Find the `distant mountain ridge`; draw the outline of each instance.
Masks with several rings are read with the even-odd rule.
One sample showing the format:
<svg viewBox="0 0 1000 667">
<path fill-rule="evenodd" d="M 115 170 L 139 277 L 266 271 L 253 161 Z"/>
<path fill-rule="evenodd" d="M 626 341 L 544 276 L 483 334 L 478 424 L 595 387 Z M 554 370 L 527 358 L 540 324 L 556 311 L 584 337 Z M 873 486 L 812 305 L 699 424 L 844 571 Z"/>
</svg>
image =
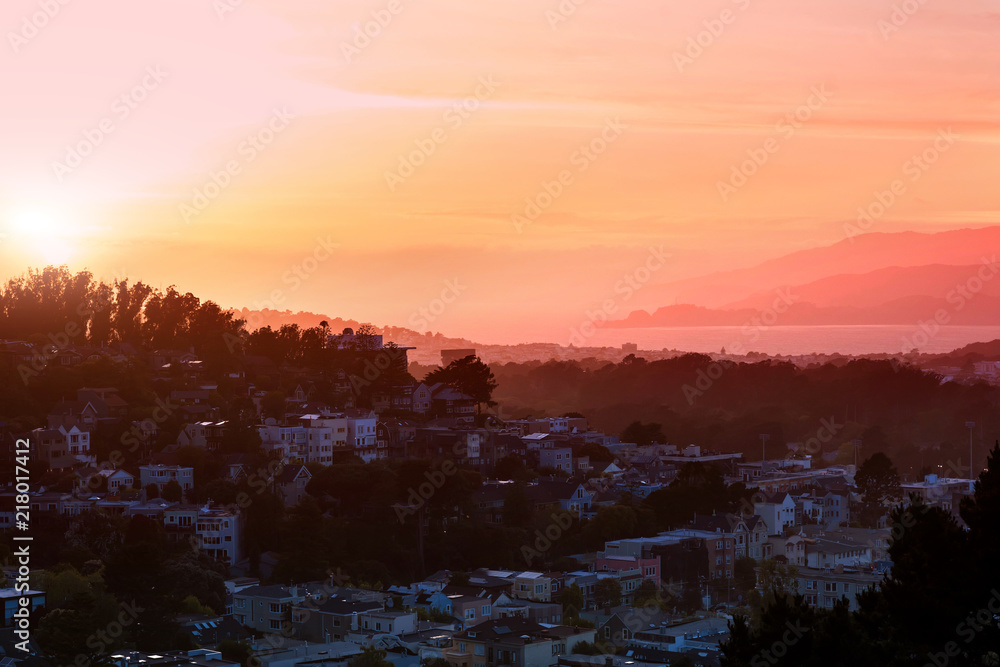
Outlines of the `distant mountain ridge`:
<svg viewBox="0 0 1000 667">
<path fill-rule="evenodd" d="M 876 325 L 909 324 L 939 316 L 956 325 L 1000 325 L 1000 276 L 1000 226 L 927 234 L 908 232 L 893 234 L 867 234 L 820 248 L 800 251 L 751 267 L 658 286 L 658 293 L 674 291 L 692 296 L 670 306 L 631 312 L 626 318 L 604 325 L 613 328 L 742 325 L 771 308 L 777 311 L 776 325 Z"/>
<path fill-rule="evenodd" d="M 645 287 L 641 295 L 644 304 L 665 304 L 690 303 L 712 308 L 722 308 L 751 296 L 747 286 L 756 293 L 793 285 L 803 285 L 836 275 L 862 274 L 893 267 L 905 268 L 932 265 L 970 266 L 982 263 L 983 258 L 1000 252 L 1000 225 L 976 229 L 963 229 L 934 233 L 909 232 L 864 234 L 826 246 L 797 251 L 750 267 Z"/>
</svg>

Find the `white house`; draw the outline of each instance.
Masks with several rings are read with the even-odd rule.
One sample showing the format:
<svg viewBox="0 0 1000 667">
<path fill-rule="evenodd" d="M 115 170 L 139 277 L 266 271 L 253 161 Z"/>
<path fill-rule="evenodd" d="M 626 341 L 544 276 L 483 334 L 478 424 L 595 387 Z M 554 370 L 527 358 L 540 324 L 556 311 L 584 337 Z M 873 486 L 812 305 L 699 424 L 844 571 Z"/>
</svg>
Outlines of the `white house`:
<svg viewBox="0 0 1000 667">
<path fill-rule="evenodd" d="M 762 518 L 768 530 L 768 534 L 773 535 L 783 534 L 785 527 L 796 525 L 795 518 L 796 508 L 795 501 L 789 493 L 777 493 L 762 500 L 754 502 L 754 513 Z"/>
<path fill-rule="evenodd" d="M 140 484 L 144 488 L 151 484 L 157 485 L 161 493 L 169 481 L 176 481 L 185 492 L 193 487 L 194 467 L 176 466 L 169 466 L 156 464 L 140 466 Z"/>
</svg>

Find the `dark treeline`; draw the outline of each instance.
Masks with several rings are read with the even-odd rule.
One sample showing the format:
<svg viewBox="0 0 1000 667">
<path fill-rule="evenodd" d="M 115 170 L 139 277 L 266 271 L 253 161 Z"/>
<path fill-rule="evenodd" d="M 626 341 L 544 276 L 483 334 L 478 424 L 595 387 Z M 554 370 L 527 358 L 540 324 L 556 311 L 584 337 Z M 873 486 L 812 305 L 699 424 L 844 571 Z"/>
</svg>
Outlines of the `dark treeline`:
<svg viewBox="0 0 1000 667">
<path fill-rule="evenodd" d="M 171 285 L 165 291 L 121 278 L 110 283 L 97 280 L 87 270 L 73 274 L 65 267 L 47 267 L 12 279 L 0 287 L 0 340 L 27 342 L 35 346 L 35 358 L 26 363 L 0 364 L 0 418 L 6 418 L 13 429 L 41 426 L 49 409 L 60 400 L 72 399 L 77 388 L 115 386 L 130 406 L 129 419 L 147 419 L 166 391 L 187 388 L 179 366 L 155 388 L 152 380 L 158 369 L 150 368 L 148 352 L 163 349 L 196 353 L 209 376 L 217 380 L 218 390 L 213 398 L 225 418 L 240 423 L 254 420 L 253 406 L 228 378 L 229 371 L 245 371 L 257 388 L 287 394 L 299 383 L 307 381 L 315 388 L 314 400 L 337 406 L 349 401 L 359 407 L 370 407 L 375 394 L 412 382 L 393 343 L 378 351 L 364 341 L 371 341 L 375 328 L 362 324 L 351 350 L 326 344 L 331 328 L 325 323 L 305 329 L 289 323 L 274 331 L 268 326 L 255 329 L 233 313 L 189 293 L 180 293 Z M 114 363 L 106 356 L 66 368 L 50 361 L 49 354 L 57 349 L 110 347 L 129 359 L 127 363 Z M 106 442 L 118 443 L 121 433 L 101 434 L 95 441 L 97 456 L 107 454 Z M 162 432 L 176 434 L 178 414 L 174 412 Z M 252 360 L 271 362 L 270 371 Z"/>
<path fill-rule="evenodd" d="M 897 507 L 891 518 L 893 541 L 888 552 L 894 567 L 880 585 L 857 596 L 859 608 L 851 613 L 845 597 L 830 609 L 807 605 L 803 597 L 777 587 L 765 592 L 765 603 L 760 618 L 752 621 L 743 615 L 734 616 L 731 639 L 723 645 L 723 667 L 756 667 L 760 665 L 818 667 L 849 665 L 861 667 L 982 666 L 1000 664 L 1000 531 L 1000 447 L 993 448 L 987 469 L 979 478 L 973 495 L 962 500 L 959 512 L 966 526 L 960 526 L 948 510 L 916 503 L 907 508 Z"/>
<path fill-rule="evenodd" d="M 751 461 L 761 458 L 760 433 L 769 433 L 768 457 L 784 457 L 787 442 L 813 442 L 813 453 L 840 451 L 841 462 L 853 462 L 852 438 L 862 439 L 861 458 L 880 451 L 890 456 L 904 474 L 915 475 L 951 461 L 968 464 L 969 431 L 964 423 L 975 420 L 977 441 L 992 442 L 1000 433 L 1000 420 L 993 419 L 1000 399 L 999 389 L 983 383 L 972 385 L 941 382 L 940 376 L 894 362 L 858 359 L 805 368 L 774 360 L 726 365 L 701 354 L 690 354 L 651 363 L 631 356 L 616 365 L 591 361 L 511 363 L 491 366 L 500 385 L 494 395 L 508 416 L 557 415 L 579 410 L 596 429 L 618 434 L 635 421 L 659 423 L 667 442 L 683 447 L 692 443 L 714 450 L 743 452 Z M 986 449 L 980 444 L 981 461 Z"/>
<path fill-rule="evenodd" d="M 96 280 L 89 271 L 73 274 L 65 267 L 50 266 L 9 280 L 0 290 L 0 338 L 64 347 L 68 344 L 97 346 L 124 343 L 151 348 L 193 348 L 203 354 L 226 349 L 225 334 L 239 335 L 245 323 L 210 301 L 202 301 L 191 293 L 181 294 L 172 286 L 163 292 L 139 281 L 131 285 L 127 279 L 119 279 L 110 283 Z"/>
</svg>

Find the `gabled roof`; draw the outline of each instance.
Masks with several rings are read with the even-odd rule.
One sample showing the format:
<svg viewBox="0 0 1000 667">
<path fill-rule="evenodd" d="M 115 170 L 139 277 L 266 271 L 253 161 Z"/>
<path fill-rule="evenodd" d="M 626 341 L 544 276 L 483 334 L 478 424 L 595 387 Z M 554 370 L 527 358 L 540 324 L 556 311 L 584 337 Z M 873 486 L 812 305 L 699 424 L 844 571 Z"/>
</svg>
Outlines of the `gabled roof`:
<svg viewBox="0 0 1000 667">
<path fill-rule="evenodd" d="M 313 477 L 306 466 L 297 464 L 295 465 L 285 465 L 275 478 L 278 483 L 284 484 L 292 482 L 301 474 L 305 474 L 309 478 Z"/>
</svg>

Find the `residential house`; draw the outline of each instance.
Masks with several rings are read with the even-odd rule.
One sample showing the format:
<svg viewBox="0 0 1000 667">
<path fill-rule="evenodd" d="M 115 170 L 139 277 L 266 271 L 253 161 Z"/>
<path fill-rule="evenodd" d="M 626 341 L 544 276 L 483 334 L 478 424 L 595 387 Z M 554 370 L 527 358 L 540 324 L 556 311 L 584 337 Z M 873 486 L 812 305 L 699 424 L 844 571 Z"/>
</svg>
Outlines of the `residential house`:
<svg viewBox="0 0 1000 667">
<path fill-rule="evenodd" d="M 194 474 L 194 468 L 186 466 L 154 464 L 139 467 L 141 488 L 145 488 L 151 484 L 157 486 L 160 492 L 172 481 L 176 481 L 185 492 L 193 488 Z"/>
<path fill-rule="evenodd" d="M 293 625 L 292 607 L 313 599 L 317 596 L 321 597 L 328 587 L 318 584 L 306 584 L 288 587 L 281 585 L 255 586 L 233 593 L 233 615 L 241 624 L 258 631 L 271 633 L 290 632 Z"/>
<path fill-rule="evenodd" d="M 754 502 L 754 514 L 760 516 L 767 527 L 768 535 L 776 535 L 784 533 L 785 529 L 796 525 L 796 505 L 792 496 L 785 491 L 772 494 L 767 494 Z"/>
<path fill-rule="evenodd" d="M 512 593 L 514 597 L 535 601 L 546 602 L 550 602 L 552 598 L 552 579 L 541 572 L 525 571 L 516 575 L 514 582 Z"/>
<path fill-rule="evenodd" d="M 539 450 L 539 464 L 541 468 L 550 468 L 564 472 L 568 475 L 572 475 L 574 471 L 572 449 L 569 447 L 550 447 Z"/>
<path fill-rule="evenodd" d="M 742 515 L 731 513 L 718 515 L 696 514 L 691 526 L 695 529 L 724 534 L 733 538 L 735 547 L 734 557 L 737 559 L 748 556 L 758 561 L 762 556 L 763 546 L 768 534 L 767 525 L 759 515 Z"/>
<path fill-rule="evenodd" d="M 306 494 L 306 487 L 313 476 L 306 466 L 298 464 L 290 464 L 285 466 L 275 475 L 274 482 L 276 492 L 282 499 L 286 507 L 294 507 Z"/>
<path fill-rule="evenodd" d="M 841 566 L 830 569 L 801 568 L 797 579 L 793 580 L 798 586 L 797 592 L 803 595 L 807 604 L 830 609 L 836 601 L 846 596 L 851 611 L 858 610 L 857 595 L 866 590 L 878 586 L 883 579 L 883 574 L 866 568 L 849 568 Z"/>
<path fill-rule="evenodd" d="M 214 452 L 221 448 L 225 435 L 230 425 L 228 421 L 203 421 L 185 425 L 178 436 L 177 443 L 182 446 L 193 446 L 203 448 Z"/>
<path fill-rule="evenodd" d="M 32 612 L 44 607 L 46 599 L 45 593 L 41 591 L 31 590 L 20 591 L 14 588 L 5 588 L 0 590 L 0 602 L 3 606 L 2 627 L 7 628 L 11 627 L 15 625 L 15 619 L 14 615 L 20 607 L 20 598 L 26 598 L 30 600 L 30 608 Z"/>
<path fill-rule="evenodd" d="M 594 642 L 595 633 L 594 629 L 577 629 L 564 626 L 548 626 L 518 618 L 507 618 L 484 622 L 454 635 L 452 647 L 444 652 L 445 658 L 450 664 L 460 667 L 511 665 L 530 667 L 543 667 L 557 665 L 559 656 L 572 653 L 575 646 L 581 641 Z"/>
<path fill-rule="evenodd" d="M 608 555 L 599 552 L 593 566 L 595 572 L 606 572 L 639 571 L 641 581 L 650 581 L 659 589 L 661 581 L 660 555 L 647 558 L 621 554 Z"/>
<path fill-rule="evenodd" d="M 346 641 L 352 633 L 357 633 L 361 628 L 360 617 L 366 613 L 384 611 L 384 605 L 380 600 L 360 599 L 339 592 L 325 600 L 314 598 L 307 602 L 292 604 L 292 621 L 295 635 L 312 642 L 325 641 Z"/>
</svg>

